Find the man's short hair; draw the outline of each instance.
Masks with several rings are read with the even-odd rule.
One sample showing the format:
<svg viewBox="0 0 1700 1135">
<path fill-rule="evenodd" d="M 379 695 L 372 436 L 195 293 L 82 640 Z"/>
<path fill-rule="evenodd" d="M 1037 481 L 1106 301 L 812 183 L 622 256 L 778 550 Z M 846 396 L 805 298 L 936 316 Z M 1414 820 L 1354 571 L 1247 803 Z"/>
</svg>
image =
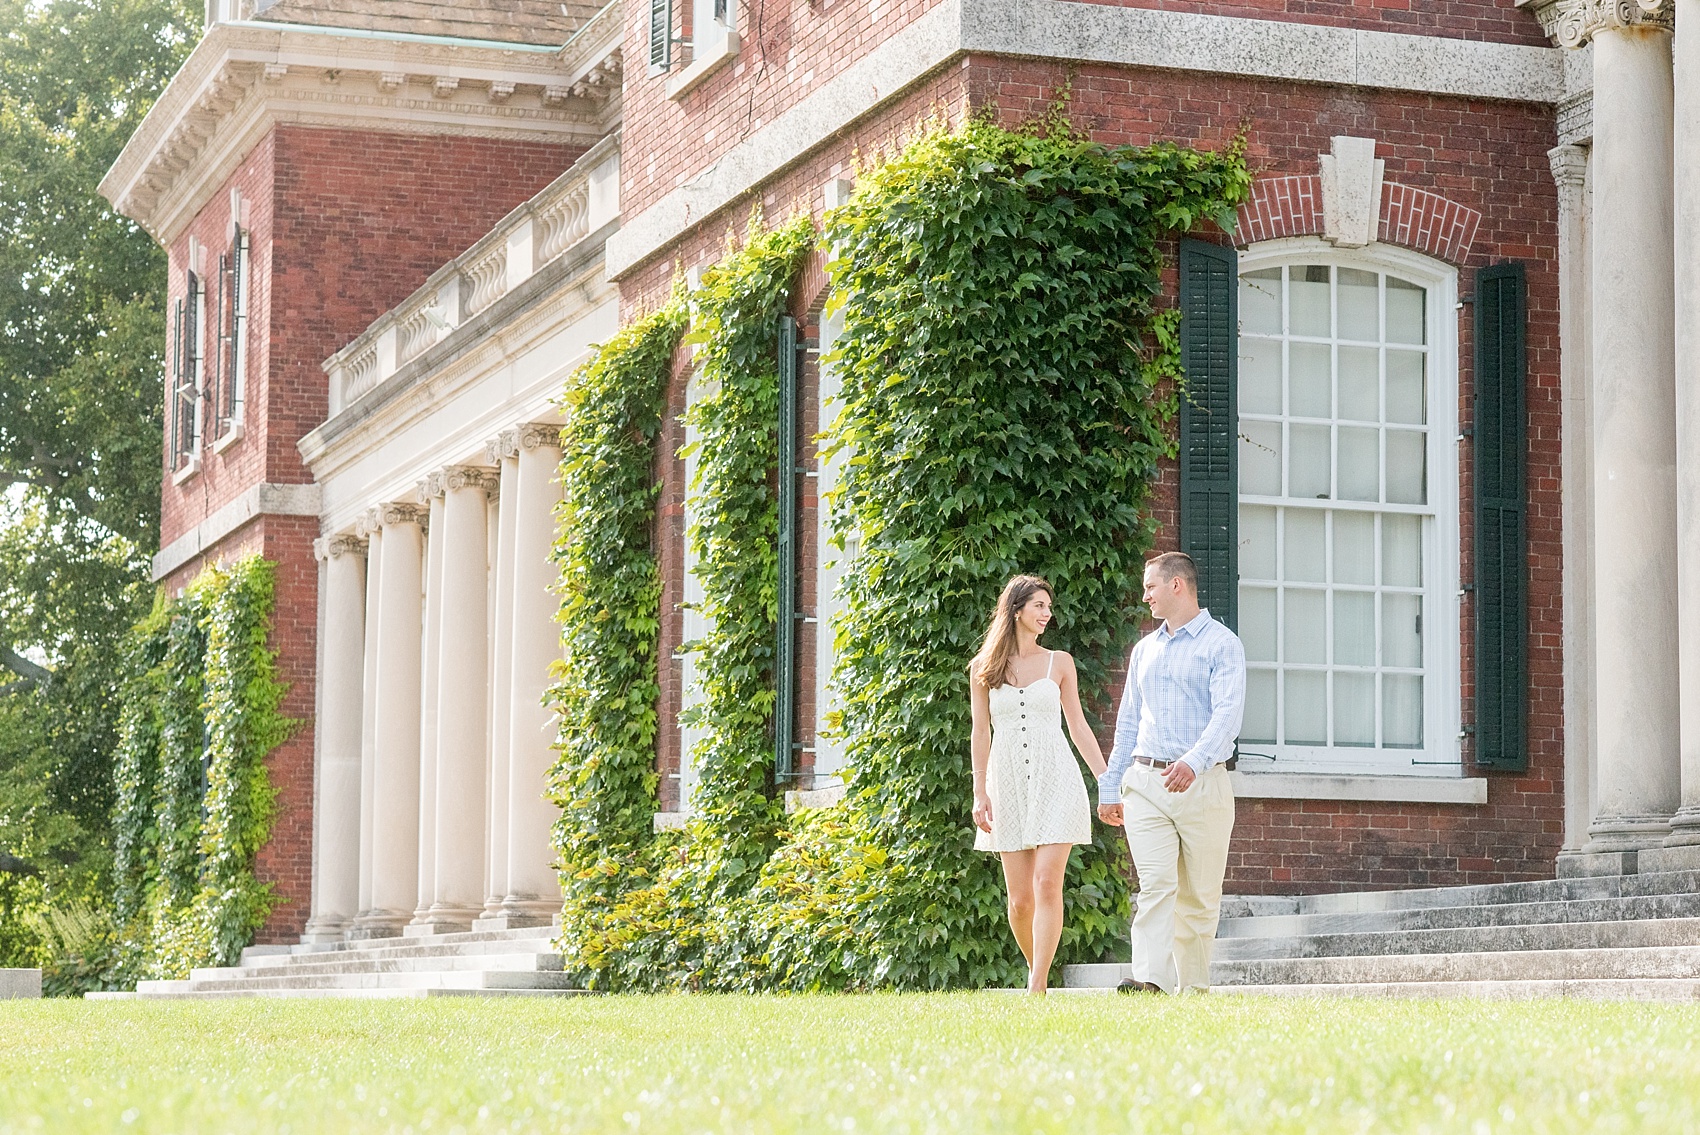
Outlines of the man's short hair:
<svg viewBox="0 0 1700 1135">
<path fill-rule="evenodd" d="M 1161 580 L 1168 582 L 1178 577 L 1184 580 L 1189 589 L 1196 593 L 1198 588 L 1198 574 L 1195 562 L 1189 554 L 1178 551 L 1163 552 L 1146 562 L 1147 570 L 1155 568 Z"/>
</svg>

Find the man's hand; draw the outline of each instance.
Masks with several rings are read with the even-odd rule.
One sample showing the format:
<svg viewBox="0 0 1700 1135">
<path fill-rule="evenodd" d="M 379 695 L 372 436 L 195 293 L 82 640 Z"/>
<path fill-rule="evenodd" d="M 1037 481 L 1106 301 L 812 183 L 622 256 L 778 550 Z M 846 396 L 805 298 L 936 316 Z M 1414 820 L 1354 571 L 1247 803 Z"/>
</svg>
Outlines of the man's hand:
<svg viewBox="0 0 1700 1135">
<path fill-rule="evenodd" d="M 1123 806 L 1119 804 L 1100 804 L 1098 808 L 1098 816 L 1102 822 L 1118 827 L 1123 825 Z"/>
<path fill-rule="evenodd" d="M 1175 761 L 1167 766 L 1163 772 L 1164 783 L 1168 791 L 1172 793 L 1184 792 L 1196 779 L 1196 775 L 1190 766 L 1181 761 Z"/>
<path fill-rule="evenodd" d="M 976 825 L 979 829 L 988 833 L 992 832 L 992 809 L 989 796 L 984 794 L 976 794 L 973 812 L 973 818 Z"/>
</svg>

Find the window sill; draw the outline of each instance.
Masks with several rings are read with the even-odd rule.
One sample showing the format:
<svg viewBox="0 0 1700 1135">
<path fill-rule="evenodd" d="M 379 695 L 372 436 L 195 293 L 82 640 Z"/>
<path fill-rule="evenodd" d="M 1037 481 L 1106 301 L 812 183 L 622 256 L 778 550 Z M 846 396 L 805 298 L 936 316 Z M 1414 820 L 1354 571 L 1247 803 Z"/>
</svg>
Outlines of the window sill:
<svg viewBox="0 0 1700 1135">
<path fill-rule="evenodd" d="M 656 812 L 653 817 L 653 831 L 657 833 L 669 831 L 683 830 L 689 814 L 678 810 L 677 812 Z"/>
<path fill-rule="evenodd" d="M 213 450 L 215 454 L 220 454 L 243 438 L 243 429 L 240 422 L 233 422 L 225 433 L 214 443 Z"/>
<path fill-rule="evenodd" d="M 1251 773 L 1235 771 L 1229 774 L 1236 798 L 1438 803 L 1470 805 L 1486 804 L 1487 799 L 1487 778 L 1289 773 Z"/>
<path fill-rule="evenodd" d="M 200 472 L 200 461 L 198 456 L 193 458 L 182 468 L 176 471 L 172 477 L 173 484 L 179 486 L 190 480 Z"/>
<path fill-rule="evenodd" d="M 847 785 L 842 782 L 811 790 L 789 790 L 784 793 L 784 809 L 787 814 L 793 814 L 804 809 L 831 807 L 843 799 L 847 791 Z"/>
<path fill-rule="evenodd" d="M 693 89 L 737 55 L 741 43 L 736 31 L 728 31 L 719 44 L 698 58 L 667 83 L 667 95 L 670 100 L 677 100 Z"/>
</svg>

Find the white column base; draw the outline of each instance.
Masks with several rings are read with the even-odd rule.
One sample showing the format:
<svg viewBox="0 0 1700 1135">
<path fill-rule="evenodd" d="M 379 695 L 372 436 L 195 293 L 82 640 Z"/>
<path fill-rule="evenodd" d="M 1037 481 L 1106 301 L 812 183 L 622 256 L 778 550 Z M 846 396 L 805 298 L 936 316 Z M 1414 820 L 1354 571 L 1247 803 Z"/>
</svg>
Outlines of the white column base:
<svg viewBox="0 0 1700 1135">
<path fill-rule="evenodd" d="M 353 924 L 353 920 L 342 916 L 314 917 L 309 921 L 299 939 L 301 944 L 310 945 L 332 943 L 344 941 L 348 932 Z"/>
<path fill-rule="evenodd" d="M 353 924 L 345 933 L 345 940 L 364 940 L 400 937 L 411 916 L 404 912 L 381 910 L 365 911 L 356 918 Z"/>
</svg>

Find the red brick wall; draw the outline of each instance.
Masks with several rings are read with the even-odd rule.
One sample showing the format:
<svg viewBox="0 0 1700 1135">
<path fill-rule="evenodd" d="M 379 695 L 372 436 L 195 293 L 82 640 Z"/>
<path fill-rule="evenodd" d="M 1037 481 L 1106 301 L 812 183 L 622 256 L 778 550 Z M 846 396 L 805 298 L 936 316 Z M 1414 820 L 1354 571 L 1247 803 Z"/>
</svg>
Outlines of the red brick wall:
<svg viewBox="0 0 1700 1135">
<path fill-rule="evenodd" d="M 1189 12 L 1403 33 L 1551 47 L 1533 14 L 1515 7 L 1513 0 L 1207 0 L 1085 0 L 1126 7 Z"/>
<path fill-rule="evenodd" d="M 1249 161 L 1263 177 L 1310 177 L 1336 133 L 1376 138 L 1387 181 L 1437 195 L 1482 215 L 1460 272 L 1460 293 L 1469 296 L 1475 268 L 1504 259 L 1524 260 L 1529 272 L 1530 699 L 1530 769 L 1526 775 L 1486 774 L 1465 766 L 1490 780 L 1486 806 L 1243 800 L 1240 806 L 1228 886 L 1234 891 L 1270 893 L 1548 878 L 1562 838 L 1562 722 L 1556 198 L 1545 154 L 1555 135 L 1551 109 L 1524 105 L 1091 66 L 1082 67 L 976 56 L 952 65 L 914 94 L 858 125 L 856 134 L 816 150 L 754 193 L 770 208 L 798 199 L 819 212 L 818 186 L 837 169 L 850 169 L 858 142 L 896 137 L 924 105 L 996 104 L 1011 121 L 1044 111 L 1071 71 L 1075 122 L 1106 143 L 1143 144 L 1162 139 L 1221 148 L 1245 125 L 1249 128 Z M 697 226 L 622 286 L 628 306 L 651 302 L 664 288 L 675 259 L 687 265 L 716 259 L 728 224 L 742 224 L 747 200 Z M 1472 394 L 1470 308 L 1459 311 L 1459 424 L 1470 424 Z M 1470 456 L 1465 446 L 1460 471 L 1461 579 L 1473 577 Z M 1172 462 L 1164 468 L 1153 507 L 1168 542 L 1175 532 L 1177 476 Z M 664 518 L 657 538 L 674 596 L 682 559 L 681 533 Z M 1467 604 L 1461 626 L 1463 721 L 1471 722 L 1472 628 Z M 675 699 L 664 696 L 662 770 L 676 769 Z M 1534 21 L 1506 5 L 1474 4 L 1480 20 Z M 663 660 L 669 660 L 679 637 L 672 603 L 664 608 Z M 676 464 L 663 499 L 683 516 Z M 1367 18 L 1367 5 L 1318 4 L 1316 8 Z M 804 611 L 813 613 L 812 570 L 806 577 Z M 805 700 L 799 736 L 813 736 Z M 812 548 L 815 528 L 805 522 L 804 541 Z M 813 652 L 799 643 L 807 667 Z"/>
<path fill-rule="evenodd" d="M 298 439 L 325 420 L 328 382 L 320 364 L 492 228 L 505 214 L 551 182 L 583 151 L 583 147 L 279 125 L 261 142 L 170 249 L 173 301 L 181 293 L 191 234 L 208 246 L 208 272 L 227 243 L 230 187 L 237 187 L 249 202 L 251 245 L 248 377 L 243 438 L 221 453 L 202 450 L 202 471 L 179 487 L 168 476 L 162 498 L 162 544 L 167 544 L 258 482 L 305 483 L 312 479 L 297 450 Z M 236 531 L 164 581 L 173 591 L 185 585 L 205 563 L 257 551 L 278 564 L 278 605 L 273 638 L 281 674 L 291 685 L 285 712 L 302 722 L 297 732 L 268 762 L 273 782 L 280 790 L 277 826 L 258 863 L 261 878 L 275 885 L 280 903 L 257 940 L 293 941 L 306 923 L 310 902 L 317 566 L 310 547 L 318 532 L 317 517 L 264 516 Z"/>
</svg>

